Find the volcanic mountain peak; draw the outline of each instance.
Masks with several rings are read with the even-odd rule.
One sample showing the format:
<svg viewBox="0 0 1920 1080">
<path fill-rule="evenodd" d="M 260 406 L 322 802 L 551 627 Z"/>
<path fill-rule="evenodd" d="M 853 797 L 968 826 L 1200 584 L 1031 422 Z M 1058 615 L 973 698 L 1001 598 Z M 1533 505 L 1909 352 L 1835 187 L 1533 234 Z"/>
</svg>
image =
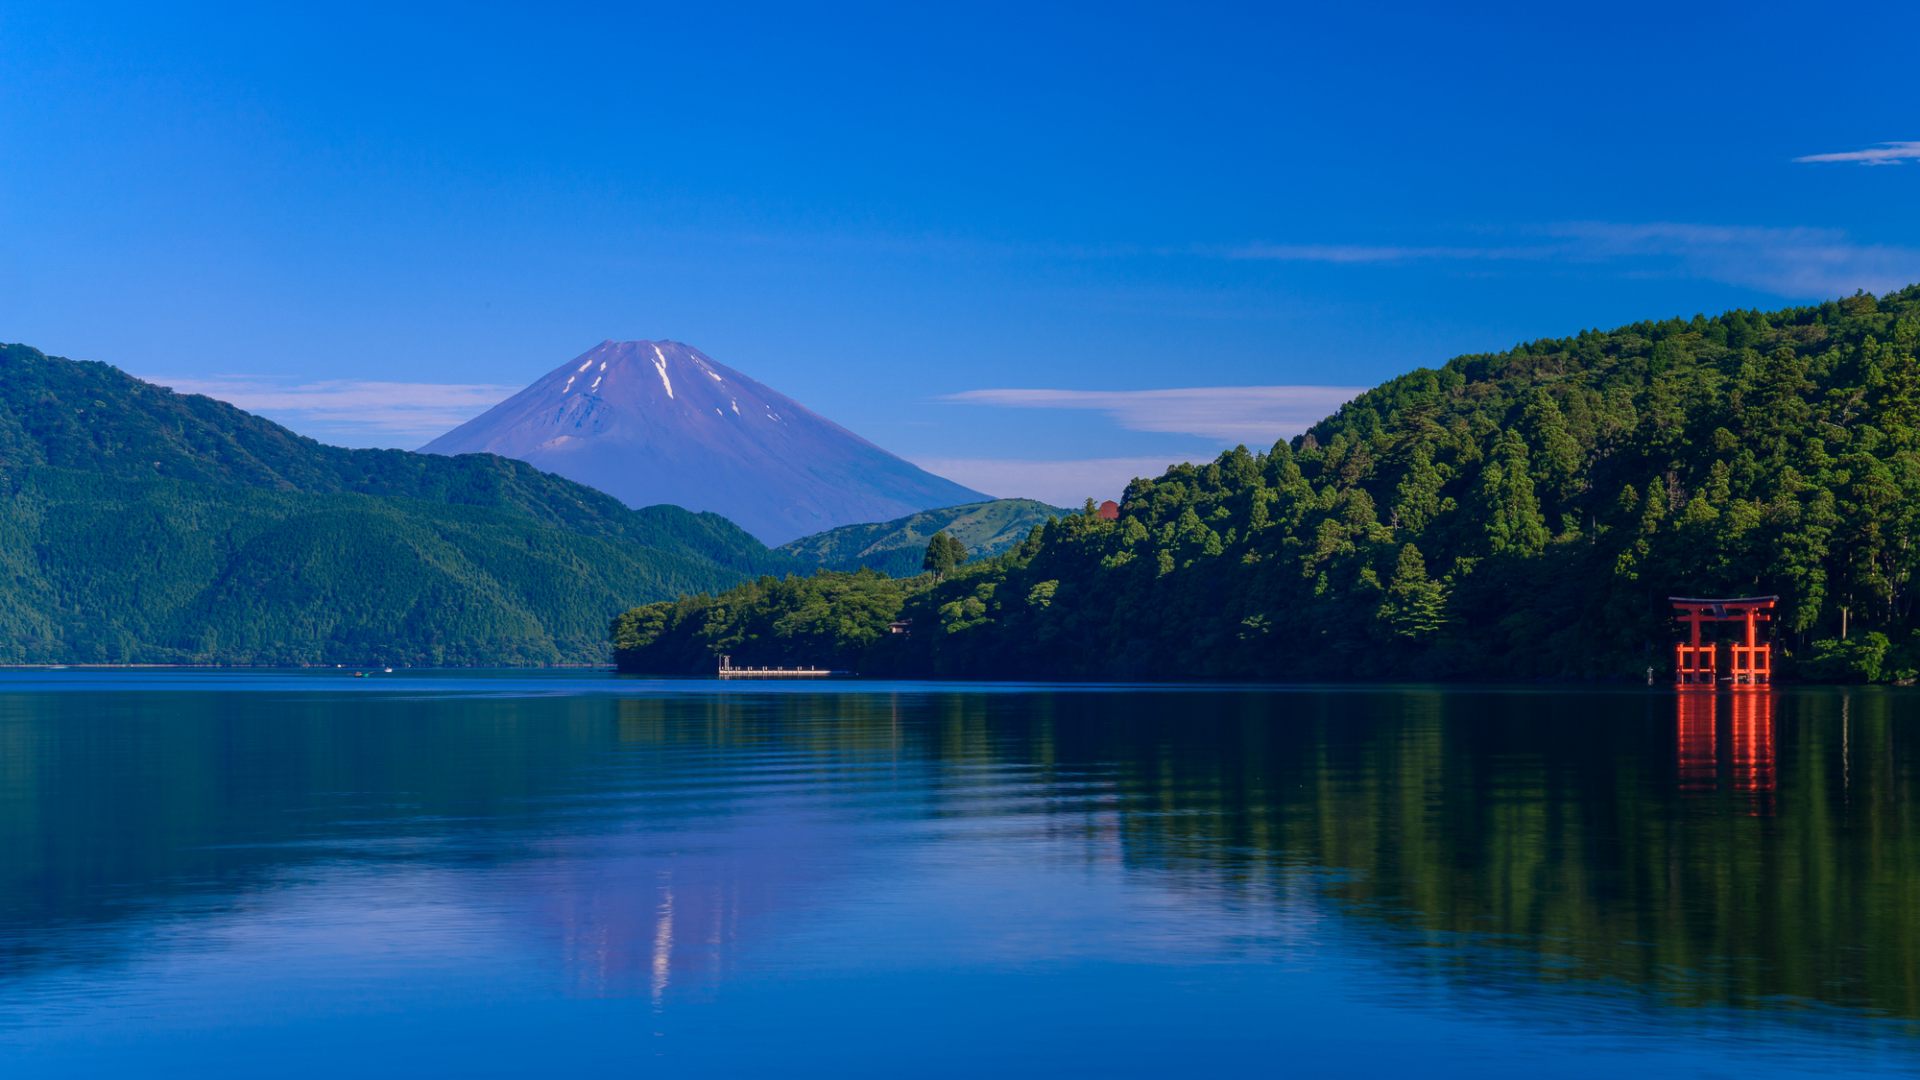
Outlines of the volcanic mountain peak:
<svg viewBox="0 0 1920 1080">
<path fill-rule="evenodd" d="M 622 342 L 606 340 L 585 355 L 576 366 L 571 361 L 560 370 L 570 369 L 561 393 L 571 393 L 577 380 L 583 382 L 582 392 L 596 392 L 611 374 L 652 367 L 662 389 L 670 400 L 675 397 L 669 366 L 676 360 L 693 366 L 716 381 L 725 382 L 724 377 L 715 370 L 716 364 L 696 351 L 677 342 L 628 341 Z"/>
<path fill-rule="evenodd" d="M 608 492 L 635 506 L 664 503 L 721 513 L 771 544 L 842 525 L 895 518 L 919 510 L 978 501 L 982 495 L 919 469 L 803 407 L 797 402 L 680 342 L 607 340 L 555 369 L 497 407 L 426 445 L 426 452 L 450 454 L 487 452 L 520 459 Z"/>
<path fill-rule="evenodd" d="M 671 341 L 606 341 L 548 373 L 506 404 L 519 402 L 535 411 L 558 408 L 557 420 L 565 418 L 593 431 L 605 430 L 609 409 L 645 409 L 649 417 L 627 417 L 625 421 L 656 425 L 711 418 L 779 424 L 785 412 L 804 411 L 797 403 L 682 343 Z M 484 449 L 513 457 L 521 447 L 511 440 Z M 437 453 L 448 435 L 425 448 Z M 570 431 L 564 437 L 582 434 Z"/>
</svg>

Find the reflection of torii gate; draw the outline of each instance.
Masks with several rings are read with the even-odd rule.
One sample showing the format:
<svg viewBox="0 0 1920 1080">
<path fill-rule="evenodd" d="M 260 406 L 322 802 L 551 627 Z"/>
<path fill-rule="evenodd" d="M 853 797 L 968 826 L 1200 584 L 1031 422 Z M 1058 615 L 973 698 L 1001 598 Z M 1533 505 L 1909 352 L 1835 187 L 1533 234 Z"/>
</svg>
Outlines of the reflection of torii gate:
<svg viewBox="0 0 1920 1080">
<path fill-rule="evenodd" d="M 1750 814 L 1771 815 L 1777 780 L 1774 722 L 1775 695 L 1769 692 L 1730 693 L 1723 707 L 1720 694 L 1695 692 L 1676 694 L 1676 778 L 1679 791 L 1692 795 L 1712 794 L 1719 788 L 1722 766 L 1717 719 L 1723 708 L 1730 716 L 1730 757 L 1732 790 L 1748 796 Z"/>
<path fill-rule="evenodd" d="M 1779 598 L 1775 596 L 1719 599 L 1670 597 L 1676 623 L 1689 628 L 1688 640 L 1676 644 L 1675 682 L 1677 687 L 1714 688 L 1718 683 L 1717 644 L 1701 638 L 1704 623 L 1744 623 L 1744 638 L 1731 644 L 1730 682 L 1735 687 L 1768 686 L 1771 680 L 1771 643 L 1760 639 L 1759 624 L 1772 621 L 1772 611 Z"/>
</svg>

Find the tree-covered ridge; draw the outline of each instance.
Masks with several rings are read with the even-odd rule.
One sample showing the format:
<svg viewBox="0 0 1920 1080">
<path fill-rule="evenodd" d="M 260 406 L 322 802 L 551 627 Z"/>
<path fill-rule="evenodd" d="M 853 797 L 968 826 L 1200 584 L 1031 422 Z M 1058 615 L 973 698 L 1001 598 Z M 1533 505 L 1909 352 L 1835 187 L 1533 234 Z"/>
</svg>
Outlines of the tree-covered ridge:
<svg viewBox="0 0 1920 1080">
<path fill-rule="evenodd" d="M 447 457 L 395 450 L 351 449 L 323 444 L 213 398 L 176 392 L 138 380 L 107 364 L 50 357 L 29 346 L 0 344 L 0 470 L 47 466 L 131 479 L 170 479 L 312 493 L 350 493 L 505 508 L 578 531 L 621 537 L 640 525 L 684 534 L 711 545 L 717 559 L 761 559 L 761 565 L 792 565 L 780 559 L 767 564 L 758 545 L 719 515 L 694 515 L 670 506 L 633 511 L 612 497 L 508 458 L 482 454 Z"/>
<path fill-rule="evenodd" d="M 51 358 L 24 346 L 0 346 L 0 648 L 0 663 L 313 663 L 508 664 L 592 662 L 604 659 L 606 615 L 636 601 L 720 586 L 796 566 L 720 518 L 663 506 L 633 511 L 602 494 L 506 459 L 483 455 L 454 458 L 325 446 L 220 402 L 153 387 L 108 366 Z"/>
<path fill-rule="evenodd" d="M 897 577 L 909 577 L 920 573 L 927 542 L 941 531 L 962 543 L 972 559 L 996 555 L 1021 542 L 1034 525 L 1065 512 L 1032 499 L 1000 499 L 919 512 L 888 522 L 844 526 L 790 542 L 775 550 L 822 569 L 848 571 L 869 568 Z"/>
<path fill-rule="evenodd" d="M 1303 435 L 1258 454 L 1242 448 L 1129 485 L 1117 522 L 1079 514 L 1043 525 L 1006 556 L 965 567 L 941 584 L 922 577 L 891 586 L 826 575 L 811 582 L 759 583 L 716 598 L 694 597 L 622 620 L 616 645 L 626 666 L 651 669 L 725 641 L 743 663 L 807 660 L 819 636 L 791 632 L 801 611 L 808 627 L 846 626 L 830 647 L 863 671 L 1000 676 L 1255 678 L 1511 677 L 1635 678 L 1669 665 L 1666 595 L 1782 595 L 1779 635 L 1788 670 L 1821 677 L 1903 678 L 1915 670 L 1913 588 L 1920 486 L 1920 287 L 1878 299 L 1864 295 L 1811 307 L 1650 322 L 1466 357 L 1408 374 L 1367 392 Z M 911 635 L 874 633 L 894 618 L 912 620 Z"/>
</svg>

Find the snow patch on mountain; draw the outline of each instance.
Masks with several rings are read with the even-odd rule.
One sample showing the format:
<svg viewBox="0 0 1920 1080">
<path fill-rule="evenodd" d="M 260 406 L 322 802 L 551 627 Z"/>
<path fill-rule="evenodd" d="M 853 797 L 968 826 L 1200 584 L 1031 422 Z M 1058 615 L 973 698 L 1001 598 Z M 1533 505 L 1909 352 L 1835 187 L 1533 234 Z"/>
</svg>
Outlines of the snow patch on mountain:
<svg viewBox="0 0 1920 1080">
<path fill-rule="evenodd" d="M 653 349 L 656 359 L 656 366 L 659 376 L 669 398 L 674 398 L 674 390 L 667 373 L 667 360 L 659 345 L 654 345 Z"/>
</svg>

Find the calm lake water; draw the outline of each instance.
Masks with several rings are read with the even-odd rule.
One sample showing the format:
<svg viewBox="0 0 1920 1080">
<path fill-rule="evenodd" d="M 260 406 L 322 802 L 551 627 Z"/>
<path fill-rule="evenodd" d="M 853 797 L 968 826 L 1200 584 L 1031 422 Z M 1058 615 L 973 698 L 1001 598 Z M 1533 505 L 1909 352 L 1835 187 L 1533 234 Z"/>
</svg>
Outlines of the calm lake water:
<svg viewBox="0 0 1920 1080">
<path fill-rule="evenodd" d="M 1523 1075 L 1912 1073 L 1920 1060 L 1920 693 L 1864 690 L 1688 697 L 1642 690 L 992 687 L 883 683 L 743 686 L 558 674 L 0 673 L 0 1075 L 898 1075 L 1418 1074 Z"/>
</svg>

